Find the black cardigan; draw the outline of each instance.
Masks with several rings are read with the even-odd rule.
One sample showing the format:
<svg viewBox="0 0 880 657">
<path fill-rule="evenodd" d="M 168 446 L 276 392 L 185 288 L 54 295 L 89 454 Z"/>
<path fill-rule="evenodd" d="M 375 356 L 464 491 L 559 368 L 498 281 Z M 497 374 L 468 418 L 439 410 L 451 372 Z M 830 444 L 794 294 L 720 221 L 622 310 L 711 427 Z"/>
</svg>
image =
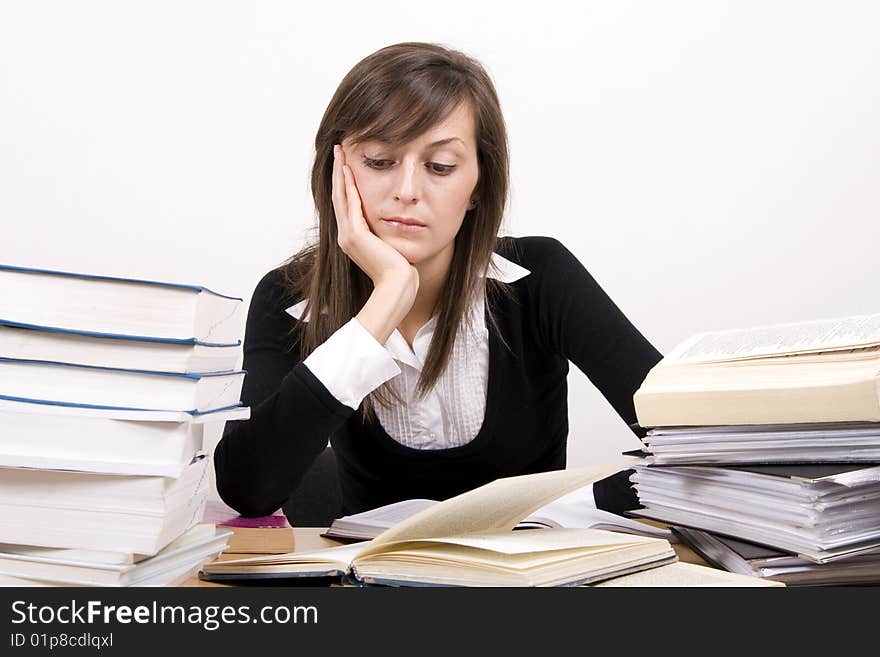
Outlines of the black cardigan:
<svg viewBox="0 0 880 657">
<path fill-rule="evenodd" d="M 280 269 L 269 272 L 256 287 L 247 317 L 243 368 L 247 371 L 241 400 L 253 409 L 250 420 L 229 422 L 214 454 L 218 492 L 224 501 L 244 516 L 267 515 L 282 506 L 329 438 L 336 454 L 345 515 L 408 498 L 445 499 L 498 478 L 565 468 L 568 429 L 567 376 L 570 361 L 575 362 L 639 437 L 645 434 L 637 425 L 632 396 L 661 355 L 621 312 L 582 265 L 558 240 L 545 237 L 500 238 L 496 251 L 532 272 L 511 285 L 514 297 L 496 302 L 493 309 L 507 348 L 489 322 L 489 371 L 485 418 L 477 437 L 463 446 L 434 450 L 411 449 L 393 440 L 377 421 L 364 425 L 361 408 L 354 411 L 337 400 L 299 359 L 299 343 L 291 333 L 296 321 L 284 310 L 297 301 L 282 286 Z M 639 506 L 626 471 L 594 485 L 598 507 L 615 512 Z"/>
</svg>

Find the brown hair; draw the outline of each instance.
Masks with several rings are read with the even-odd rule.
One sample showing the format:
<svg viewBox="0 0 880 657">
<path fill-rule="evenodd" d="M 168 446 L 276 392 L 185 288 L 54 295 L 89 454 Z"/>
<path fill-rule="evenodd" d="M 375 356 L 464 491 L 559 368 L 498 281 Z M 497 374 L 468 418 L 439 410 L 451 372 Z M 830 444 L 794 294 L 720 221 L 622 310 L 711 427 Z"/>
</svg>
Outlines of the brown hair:
<svg viewBox="0 0 880 657">
<path fill-rule="evenodd" d="M 315 159 L 311 174 L 311 187 L 318 219 L 318 242 L 297 253 L 287 264 L 286 273 L 291 293 L 298 299 L 307 298 L 308 322 L 300 322 L 302 359 L 360 311 L 372 293 L 372 282 L 338 246 L 336 218 L 331 197 L 332 186 L 333 146 L 347 138 L 356 143 L 376 139 L 398 146 L 420 136 L 463 102 L 468 103 L 475 119 L 479 178 L 473 194 L 477 206 L 467 211 L 457 236 L 450 271 L 435 309 L 439 319 L 417 387 L 421 396 L 433 387 L 448 363 L 454 341 L 478 287 L 485 282 L 489 302 L 507 289 L 494 279 L 484 279 L 500 228 L 509 187 L 509 159 L 506 129 L 494 84 L 480 63 L 465 54 L 437 44 L 409 42 L 384 47 L 357 63 L 341 82 L 326 109 L 315 139 Z M 363 401 L 364 420 L 373 416 L 372 401 L 388 406 L 393 393 L 387 386 L 381 386 Z M 497 329 L 497 324 L 490 309 L 489 322 Z"/>
</svg>

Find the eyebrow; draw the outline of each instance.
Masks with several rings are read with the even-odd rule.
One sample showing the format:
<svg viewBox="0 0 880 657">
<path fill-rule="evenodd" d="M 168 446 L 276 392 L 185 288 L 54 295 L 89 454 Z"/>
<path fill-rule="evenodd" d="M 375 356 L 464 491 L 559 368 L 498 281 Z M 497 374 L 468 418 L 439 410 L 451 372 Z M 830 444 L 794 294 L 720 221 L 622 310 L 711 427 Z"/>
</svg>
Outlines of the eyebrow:
<svg viewBox="0 0 880 657">
<path fill-rule="evenodd" d="M 460 142 L 462 146 L 466 146 L 465 142 L 459 137 L 455 136 L 443 139 L 431 143 L 426 146 L 426 148 L 432 148 L 445 145 L 450 143 L 456 141 Z M 375 141 L 379 143 L 387 145 L 391 145 L 391 142 L 381 139 L 375 139 L 366 141 Z"/>
<path fill-rule="evenodd" d="M 439 140 L 432 143 L 427 146 L 432 147 L 441 146 L 449 143 L 453 141 L 459 141 L 463 145 L 465 145 L 464 141 L 458 137 L 450 137 L 450 138 Z"/>
</svg>

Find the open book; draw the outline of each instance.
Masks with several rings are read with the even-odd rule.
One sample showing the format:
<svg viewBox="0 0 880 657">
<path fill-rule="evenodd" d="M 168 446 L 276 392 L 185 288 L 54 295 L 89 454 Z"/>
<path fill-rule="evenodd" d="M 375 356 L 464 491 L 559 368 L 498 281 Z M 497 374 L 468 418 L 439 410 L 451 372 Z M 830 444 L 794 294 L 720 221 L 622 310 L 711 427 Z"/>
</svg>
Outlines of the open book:
<svg viewBox="0 0 880 657">
<path fill-rule="evenodd" d="M 841 422 L 880 422 L 880 314 L 698 334 L 680 344 L 650 371 L 633 398 L 639 424 L 644 427 Z"/>
<path fill-rule="evenodd" d="M 515 529 L 564 528 L 591 528 L 664 538 L 671 541 L 677 540 L 670 530 L 621 516 L 595 508 L 593 501 L 592 485 L 590 484 L 565 495 L 545 505 L 526 517 L 516 525 Z M 410 499 L 390 504 L 367 511 L 335 519 L 322 536 L 340 541 L 360 541 L 374 538 L 384 531 L 418 512 L 437 504 L 436 500 L 422 499 Z"/>
<path fill-rule="evenodd" d="M 340 577 L 359 584 L 419 586 L 563 586 L 589 583 L 675 561 L 677 557 L 668 540 L 593 529 L 549 529 L 510 531 L 525 517 L 555 499 L 616 472 L 620 467 L 591 467 L 503 478 L 421 510 L 366 542 L 308 552 L 217 562 L 206 565 L 200 574 L 201 579 L 221 581 L 287 577 Z"/>
</svg>

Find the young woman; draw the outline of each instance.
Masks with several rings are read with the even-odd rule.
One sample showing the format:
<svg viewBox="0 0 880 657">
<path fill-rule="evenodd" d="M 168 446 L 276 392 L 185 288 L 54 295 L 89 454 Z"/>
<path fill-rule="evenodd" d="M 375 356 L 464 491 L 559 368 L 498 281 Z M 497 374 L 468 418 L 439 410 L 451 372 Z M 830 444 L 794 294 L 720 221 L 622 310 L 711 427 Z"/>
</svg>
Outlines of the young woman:
<svg viewBox="0 0 880 657">
<path fill-rule="evenodd" d="M 215 451 L 216 481 L 221 498 L 243 515 L 265 515 L 281 507 L 330 439 L 336 455 L 343 502 L 341 513 L 355 513 L 406 498 L 445 499 L 498 478 L 566 467 L 568 363 L 574 361 L 637 434 L 632 396 L 660 355 L 625 317 L 576 258 L 557 240 L 546 237 L 498 237 L 508 192 L 508 152 L 505 126 L 494 85 L 481 65 L 464 54 L 434 44 L 403 43 L 381 49 L 358 63 L 341 82 L 325 113 L 316 136 L 311 185 L 318 216 L 319 240 L 261 279 L 251 301 L 244 344 L 244 402 L 252 408 L 251 420 L 230 423 Z M 625 471 L 593 485 L 596 505 L 616 512 L 639 505 Z"/>
</svg>

